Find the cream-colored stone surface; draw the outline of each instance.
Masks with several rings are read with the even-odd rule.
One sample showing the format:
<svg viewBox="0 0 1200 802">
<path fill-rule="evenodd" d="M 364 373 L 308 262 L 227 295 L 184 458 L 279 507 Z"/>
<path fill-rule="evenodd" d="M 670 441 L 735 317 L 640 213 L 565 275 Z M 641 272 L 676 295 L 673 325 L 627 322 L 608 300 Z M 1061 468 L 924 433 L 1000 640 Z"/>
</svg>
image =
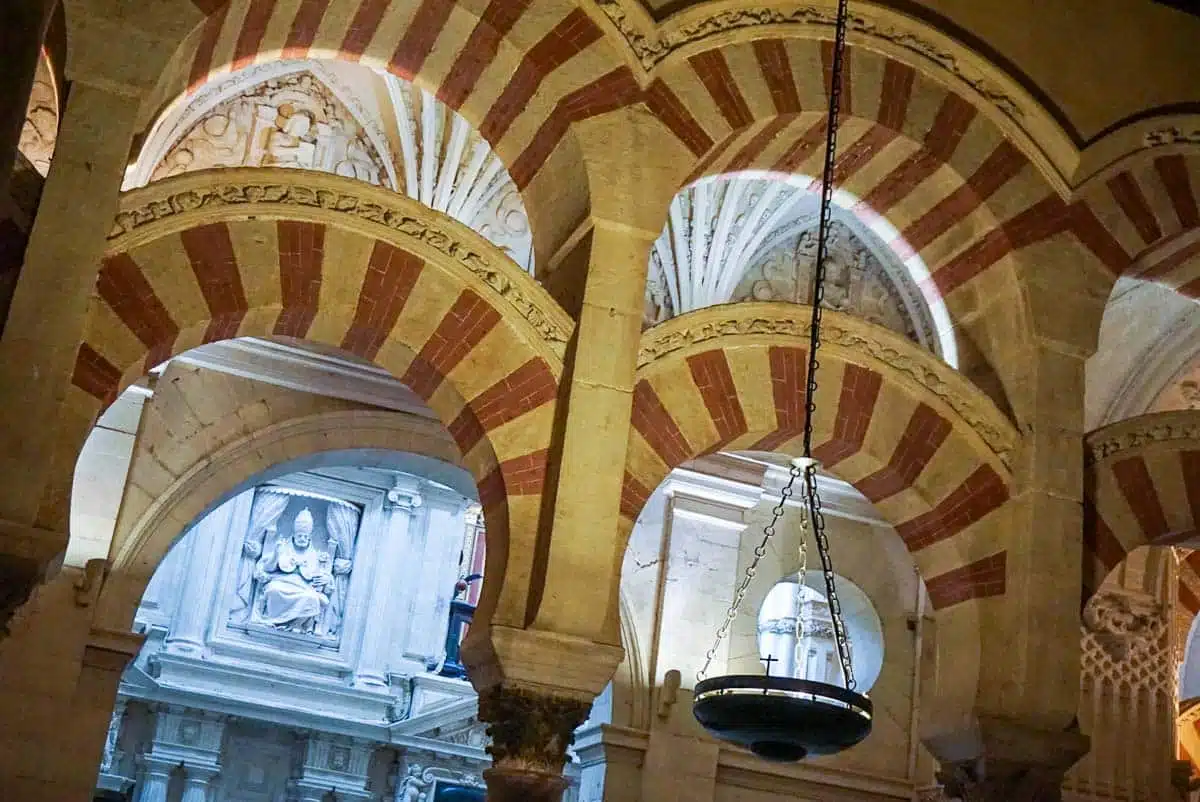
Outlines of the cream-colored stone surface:
<svg viewBox="0 0 1200 802">
<path fill-rule="evenodd" d="M 782 154 L 817 117 L 825 91 L 818 38 L 828 37 L 832 3 L 657 3 L 650 14 L 634 0 L 584 0 L 577 13 L 598 26 L 596 36 L 546 75 L 492 146 L 510 169 L 528 154 L 545 158 L 523 189 L 537 257 L 571 316 L 481 237 L 387 191 L 332 177 L 262 171 L 181 177 L 117 199 L 132 142 L 170 102 L 180 103 L 206 36 L 201 5 L 180 0 L 66 0 L 68 98 L 0 352 L 0 557 L 28 559 L 47 574 L 69 540 L 68 565 L 102 554 L 115 521 L 114 567 L 98 620 L 72 598 L 73 567 L 42 588 L 0 647 L 1 788 L 23 799 L 74 802 L 88 793 L 121 654 L 138 587 L 175 535 L 240 477 L 311 451 L 368 441 L 459 458 L 481 479 L 504 461 L 544 451 L 550 467 L 543 491 L 499 500 L 491 514 L 512 523 L 508 541 L 491 558 L 484 609 L 501 623 L 472 629 L 476 684 L 504 683 L 584 697 L 601 689 L 619 666 L 629 726 L 605 732 L 597 748 L 612 755 L 611 799 L 684 799 L 664 781 L 684 777 L 694 799 L 749 802 L 795 796 L 825 799 L 906 799 L 933 768 L 913 744 L 929 734 L 957 733 L 985 714 L 1018 722 L 1018 732 L 1064 729 L 1080 711 L 1079 603 L 1083 553 L 1083 433 L 1148 410 L 1195 362 L 1193 301 L 1158 287 L 1135 299 L 1091 250 L 1086 211 L 1133 266 L 1143 249 L 1159 250 L 1143 210 L 1166 237 L 1181 234 L 1196 187 L 1200 123 L 1186 109 L 1200 76 L 1194 45 L 1200 21 L 1159 4 L 1072 0 L 1034 5 L 924 0 L 899 11 L 886 1 L 857 4 L 845 149 L 862 140 L 883 100 L 882 54 L 916 70 L 901 137 L 872 155 L 846 188 L 861 198 L 918 151 L 949 91 L 960 94 L 976 111 L 960 142 L 882 216 L 899 233 L 965 187 L 1005 137 L 1030 163 L 946 227 L 921 252 L 929 271 L 996 256 L 944 299 L 965 355 L 959 375 L 883 338 L 873 351 L 830 342 L 826 361 L 897 368 L 867 431 L 867 449 L 841 467 L 854 480 L 887 465 L 912 408 L 924 402 L 951 418 L 963 448 L 932 460 L 918 484 L 946 492 L 902 491 L 879 506 L 892 522 L 928 511 L 962 481 L 973 454 L 1011 482 L 1011 501 L 947 543 L 924 549 L 916 564 L 933 575 L 1006 550 L 1006 594 L 951 606 L 925 627 L 926 650 L 916 656 L 904 616 L 919 596 L 911 562 L 867 559 L 878 531 L 848 530 L 845 569 L 888 608 L 889 673 L 880 688 L 879 748 L 852 753 L 843 765 L 766 771 L 743 755 L 698 741 L 684 698 L 661 720 L 655 707 L 668 664 L 695 662 L 699 635 L 719 613 L 660 594 L 652 545 L 625 541 L 620 498 L 624 474 L 663 477 L 668 468 L 641 434 L 630 434 L 631 390 L 659 347 L 688 353 L 689 346 L 640 339 L 647 254 L 675 193 L 694 171 L 725 171 L 778 111 L 751 44 L 782 36 L 805 113 L 763 144 L 755 168 Z M 532 354 L 549 364 L 562 400 L 498 427 L 463 456 L 443 429 L 426 421 L 405 430 L 345 401 L 244 388 L 227 376 L 180 390 L 174 365 L 157 390 L 121 483 L 131 424 L 91 426 L 105 402 L 72 381 L 81 342 L 112 362 L 124 385 L 142 375 L 148 343 L 96 294 L 101 257 L 127 250 L 179 327 L 175 353 L 202 342 L 210 311 L 179 234 L 193 225 L 228 223 L 236 257 L 261 269 L 241 273 L 248 307 L 239 333 L 269 334 L 283 299 L 274 220 L 325 224 L 327 261 L 310 338 L 336 347 L 355 316 L 374 238 L 411 248 L 430 265 L 376 360 L 401 374 L 465 286 L 495 302 L 502 319 L 430 400 L 447 421 Z M 539 0 L 497 41 L 459 113 L 479 127 L 538 42 L 576 5 Z M 735 314 L 704 329 L 658 331 L 725 349 L 746 414 L 769 416 L 774 387 L 752 378 L 771 339 L 726 326 Z M 487 4 L 473 0 L 453 5 L 414 81 L 433 92 L 456 71 Z M 661 571 L 670 591 L 695 580 L 711 604 L 727 598 L 742 554 L 734 515 L 702 583 L 684 563 Z M 713 440 L 712 425 L 695 387 L 651 378 L 687 440 Z M 414 4 L 390 4 L 362 59 L 381 68 L 420 15 Z M 735 125 L 692 59 L 716 47 L 752 123 Z M 213 24 L 211 68 L 225 74 L 244 42 L 247 2 Z M 604 75 L 668 94 L 633 93 L 627 108 L 592 115 L 590 88 Z M 320 54 L 331 55 L 354 26 L 360 3 L 338 0 L 317 27 Z M 289 32 L 295 2 L 270 16 L 255 63 L 271 60 Z M 1172 522 L 1192 500 L 1180 476 L 1154 473 Z M 1028 243 L 1028 209 L 1039 202 L 1068 222 Z M 720 154 L 686 144 L 671 128 L 715 142 L 739 129 Z M 801 342 L 803 311 L 786 306 L 764 325 L 788 321 Z M 1186 159 L 1169 187 L 1157 166 L 1167 154 Z M 638 589 L 620 593 L 621 566 L 633 556 Z M 817 432 L 833 431 L 835 408 L 822 396 Z M 1127 165 L 1136 193 L 1105 185 Z M 796 170 L 812 176 L 820 169 L 818 148 Z M 1135 516 L 1129 508 L 1117 514 L 1122 543 Z M 281 200 L 246 196 L 281 186 Z M 1095 173 L 1082 210 L 1077 189 Z M 668 517 L 652 506 L 642 527 Z M 123 510 L 111 509 L 118 482 Z"/>
</svg>

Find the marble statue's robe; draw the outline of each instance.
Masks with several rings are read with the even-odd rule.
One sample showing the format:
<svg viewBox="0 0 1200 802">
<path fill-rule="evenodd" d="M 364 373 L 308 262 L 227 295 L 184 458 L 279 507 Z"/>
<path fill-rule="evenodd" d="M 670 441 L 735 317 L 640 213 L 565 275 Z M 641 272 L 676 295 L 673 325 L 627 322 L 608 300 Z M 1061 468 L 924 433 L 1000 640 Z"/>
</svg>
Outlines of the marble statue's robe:
<svg viewBox="0 0 1200 802">
<path fill-rule="evenodd" d="M 264 600 L 260 621 L 275 626 L 304 625 L 315 621 L 329 603 L 328 591 L 333 581 L 328 555 L 311 547 L 299 551 L 290 540 L 280 542 L 274 554 L 263 558 L 260 575 L 267 576 L 261 592 Z"/>
</svg>

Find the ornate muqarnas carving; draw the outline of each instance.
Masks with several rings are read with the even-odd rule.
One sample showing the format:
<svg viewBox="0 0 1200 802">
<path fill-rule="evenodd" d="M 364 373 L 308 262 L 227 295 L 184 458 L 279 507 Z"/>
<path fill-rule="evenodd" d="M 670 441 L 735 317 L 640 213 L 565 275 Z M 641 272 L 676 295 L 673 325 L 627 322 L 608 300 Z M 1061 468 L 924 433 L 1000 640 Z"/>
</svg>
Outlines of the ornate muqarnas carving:
<svg viewBox="0 0 1200 802">
<path fill-rule="evenodd" d="M 420 215 L 409 202 L 388 202 L 386 193 L 368 196 L 354 192 L 350 187 L 334 189 L 321 186 L 328 178 L 307 172 L 304 185 L 253 181 L 212 183 L 154 198 L 140 206 L 125 209 L 118 213 L 108 238 L 110 242 L 130 234 L 145 226 L 183 214 L 222 207 L 258 204 L 292 207 L 318 208 L 326 212 L 380 225 L 433 249 L 458 262 L 520 314 L 557 355 L 563 355 L 569 334 L 564 315 L 545 310 L 533 294 L 523 291 L 481 251 L 433 218 L 434 213 Z"/>
<path fill-rule="evenodd" d="M 573 744 L 575 730 L 585 721 L 590 710 L 590 703 L 576 699 L 542 694 L 497 686 L 481 694 L 479 700 L 479 718 L 487 722 L 492 744 L 488 749 L 496 769 L 508 769 L 556 776 L 560 775 L 567 760 L 567 750 Z"/>
</svg>

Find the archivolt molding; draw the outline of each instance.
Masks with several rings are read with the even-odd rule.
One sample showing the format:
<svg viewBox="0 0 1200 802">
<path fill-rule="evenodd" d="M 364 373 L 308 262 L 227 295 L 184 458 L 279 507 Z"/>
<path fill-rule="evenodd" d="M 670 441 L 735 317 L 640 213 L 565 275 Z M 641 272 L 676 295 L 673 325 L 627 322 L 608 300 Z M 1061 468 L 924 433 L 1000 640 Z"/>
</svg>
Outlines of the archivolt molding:
<svg viewBox="0 0 1200 802">
<path fill-rule="evenodd" d="M 894 332 L 848 315 L 827 310 L 823 314 L 822 339 L 823 345 L 847 352 L 850 360 L 892 375 L 900 374 L 949 407 L 971 428 L 1010 471 L 1019 437 L 1017 430 L 992 401 L 966 378 L 928 352 Z M 646 331 L 642 336 L 638 357 L 639 370 L 659 359 L 682 350 L 691 349 L 718 338 L 727 342 L 781 335 L 808 338 L 810 307 L 785 303 L 741 303 L 712 307 L 669 320 Z"/>
<path fill-rule="evenodd" d="M 1029 155 L 1053 180 L 1060 193 L 1066 195 L 1079 161 L 1079 151 L 1068 134 L 1027 90 L 997 67 L 958 42 L 917 19 L 870 2 L 859 2 L 851 12 L 849 36 L 850 42 L 892 56 L 977 99 L 1009 135 L 1026 144 Z M 836 17 L 836 3 L 764 2 L 748 8 L 739 0 L 703 3 L 678 13 L 657 24 L 636 0 L 593 0 L 623 38 L 647 76 L 663 64 L 708 49 L 767 35 L 789 37 L 832 39 Z"/>
<path fill-rule="evenodd" d="M 263 168 L 236 168 L 183 174 L 124 194 L 108 238 L 108 253 L 119 253 L 171 233 L 207 223 L 254 218 L 299 219 L 338 226 L 389 242 L 441 265 L 449 261 L 470 273 L 476 281 L 522 317 L 560 364 L 575 324 L 546 291 L 500 249 L 464 225 L 412 199 L 381 188 L 329 174 L 306 171 Z"/>
<path fill-rule="evenodd" d="M 114 543 L 110 559 L 114 569 L 149 577 L 174 538 L 196 518 L 239 484 L 273 466 L 262 461 L 276 454 L 281 457 L 276 463 L 318 453 L 357 448 L 400 450 L 457 465 L 462 464 L 455 445 L 441 424 L 394 411 L 356 409 L 312 414 L 275 423 L 230 443 L 197 462 L 180 476 L 145 510 L 120 543 Z M 161 545 L 161 553 L 147 563 L 147 549 Z"/>
<path fill-rule="evenodd" d="M 1187 410 L 1143 415 L 1113 424 L 1091 432 L 1085 438 L 1086 447 L 1085 458 L 1089 465 L 1113 458 L 1124 453 L 1163 443 L 1176 442 L 1189 442 L 1200 445 L 1200 412 Z"/>
</svg>

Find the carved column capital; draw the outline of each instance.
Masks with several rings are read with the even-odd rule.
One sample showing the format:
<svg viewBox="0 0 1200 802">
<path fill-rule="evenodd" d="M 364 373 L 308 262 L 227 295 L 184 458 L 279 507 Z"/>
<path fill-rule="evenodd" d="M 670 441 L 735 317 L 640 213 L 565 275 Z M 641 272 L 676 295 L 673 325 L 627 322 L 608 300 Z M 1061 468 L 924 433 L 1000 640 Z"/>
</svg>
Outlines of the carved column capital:
<svg viewBox="0 0 1200 802">
<path fill-rule="evenodd" d="M 567 751 L 574 739 L 574 732 L 587 718 L 591 704 L 581 699 L 497 685 L 481 693 L 479 699 L 479 718 L 489 723 L 488 731 L 493 743 L 488 750 L 493 759 L 493 767 L 484 773 L 490 802 L 558 802 L 569 783 L 561 774 L 567 761 Z"/>
<path fill-rule="evenodd" d="M 942 765 L 937 778 L 943 787 L 946 798 L 963 802 L 1062 802 L 1061 787 L 1065 774 L 1089 749 L 1090 739 L 1077 731 L 1052 732 L 1027 726 L 1018 721 L 981 716 L 973 728 L 926 739 L 926 744 Z"/>
</svg>

